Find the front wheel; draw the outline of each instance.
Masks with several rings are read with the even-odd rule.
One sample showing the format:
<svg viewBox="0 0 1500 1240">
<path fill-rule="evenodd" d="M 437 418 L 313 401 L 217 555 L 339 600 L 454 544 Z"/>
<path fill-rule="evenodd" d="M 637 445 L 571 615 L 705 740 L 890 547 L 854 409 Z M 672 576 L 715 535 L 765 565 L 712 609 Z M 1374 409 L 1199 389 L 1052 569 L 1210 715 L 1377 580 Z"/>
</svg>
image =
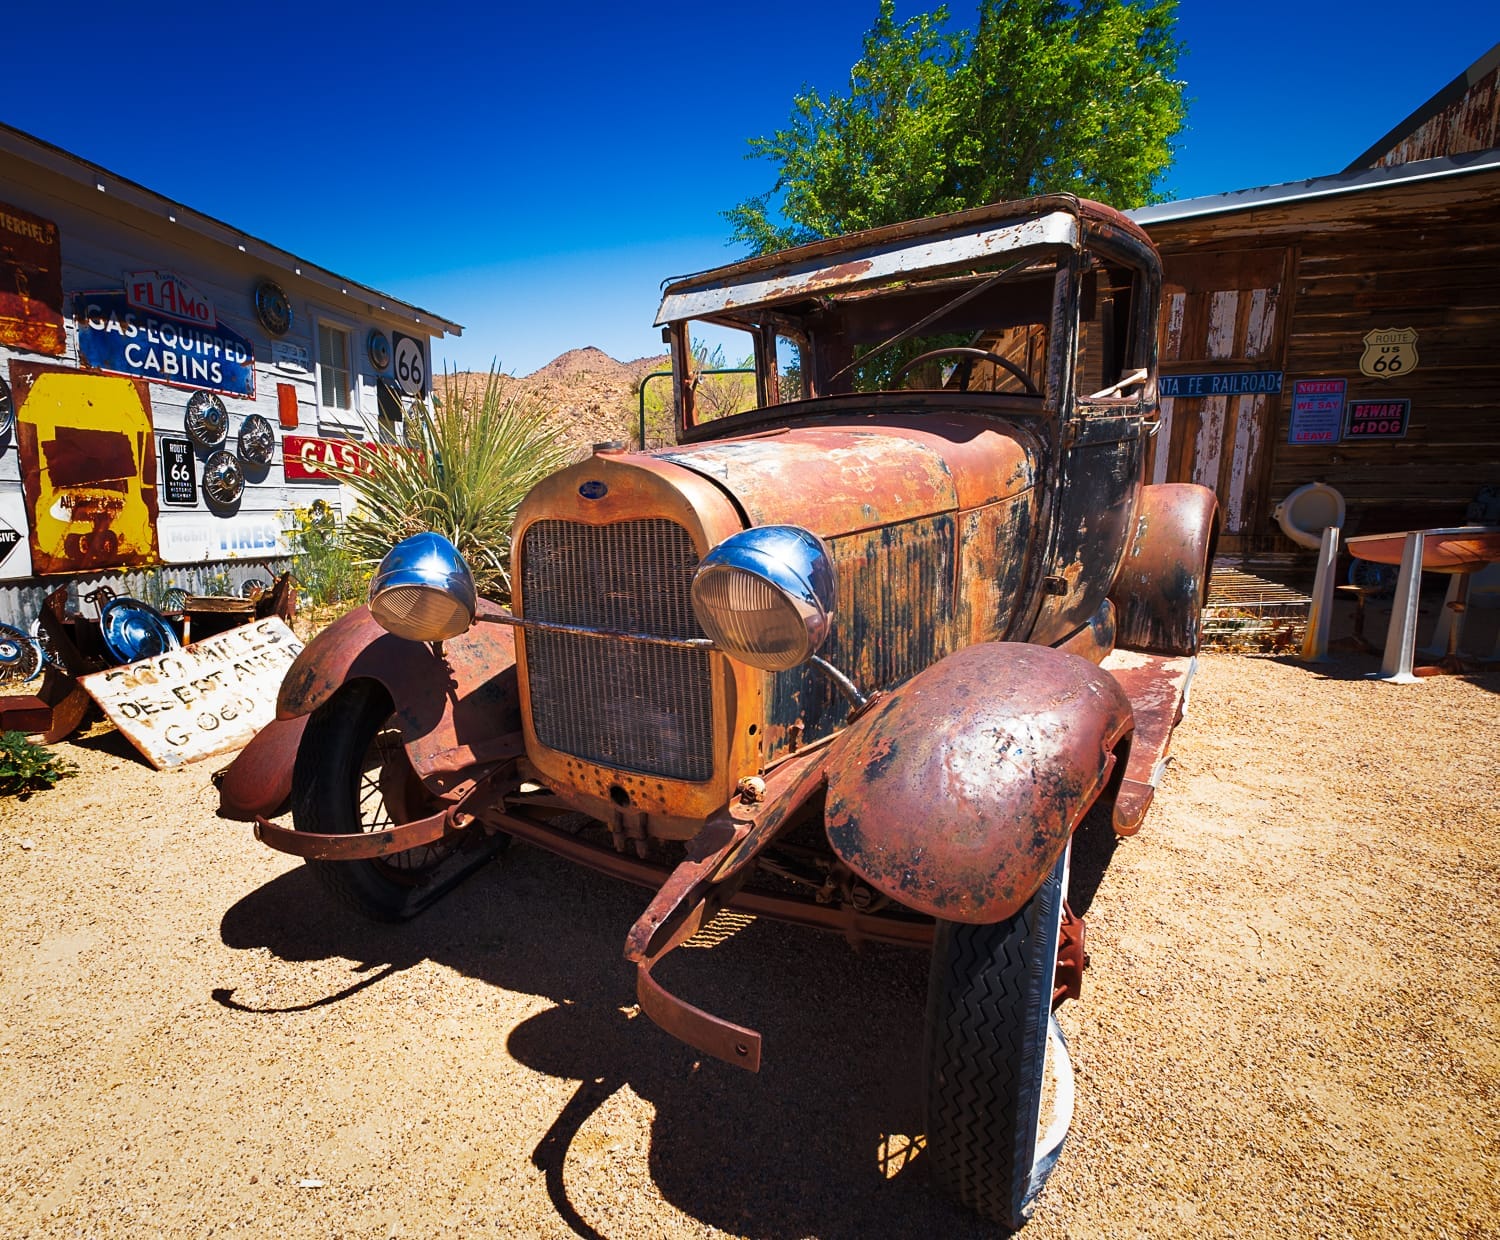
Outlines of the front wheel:
<svg viewBox="0 0 1500 1240">
<path fill-rule="evenodd" d="M 1046 1077 L 1049 1023 L 1069 854 L 1066 848 L 1047 879 L 1021 910 L 1006 921 L 984 926 L 939 921 L 934 941 L 928 1001 L 926 1051 L 928 1157 L 936 1179 L 968 1208 L 1014 1229 L 1022 1226 L 1054 1160 L 1066 1122 L 1050 1124 L 1038 1158 L 1038 1126 Z M 1072 1108 L 1069 1076 L 1057 1093 L 1058 1112 Z M 1067 1072 L 1060 1036 L 1056 1040 L 1059 1076 Z"/>
<path fill-rule="evenodd" d="M 441 802 L 426 791 L 406 755 L 403 739 L 394 722 L 392 698 L 376 681 L 361 680 L 344 685 L 310 716 L 293 768 L 292 793 L 293 822 L 296 830 L 328 834 L 348 834 L 381 830 L 428 816 L 441 808 Z M 399 922 L 415 916 L 484 864 L 508 842 L 508 836 L 481 837 L 449 837 L 380 859 L 307 862 L 322 886 L 344 906 L 376 921 Z"/>
</svg>

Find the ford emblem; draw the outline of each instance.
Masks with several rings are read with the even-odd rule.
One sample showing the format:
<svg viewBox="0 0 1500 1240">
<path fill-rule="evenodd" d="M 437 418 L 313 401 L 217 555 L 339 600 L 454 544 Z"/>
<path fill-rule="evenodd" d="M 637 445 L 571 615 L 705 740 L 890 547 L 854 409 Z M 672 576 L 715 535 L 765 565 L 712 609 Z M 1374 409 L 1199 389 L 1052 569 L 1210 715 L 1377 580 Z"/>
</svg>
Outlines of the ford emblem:
<svg viewBox="0 0 1500 1240">
<path fill-rule="evenodd" d="M 590 480 L 583 483 L 579 488 L 579 494 L 584 498 L 590 500 L 597 500 L 603 498 L 608 492 L 608 486 L 600 480 Z"/>
</svg>

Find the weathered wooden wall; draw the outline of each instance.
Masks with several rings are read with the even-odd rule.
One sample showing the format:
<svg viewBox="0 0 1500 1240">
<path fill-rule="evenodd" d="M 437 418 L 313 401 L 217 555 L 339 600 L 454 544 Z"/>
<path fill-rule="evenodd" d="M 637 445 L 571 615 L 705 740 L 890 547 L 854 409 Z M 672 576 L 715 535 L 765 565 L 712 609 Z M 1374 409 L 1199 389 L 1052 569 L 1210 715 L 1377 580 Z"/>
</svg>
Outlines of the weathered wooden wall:
<svg viewBox="0 0 1500 1240">
<path fill-rule="evenodd" d="M 1231 550 L 1293 550 L 1270 517 L 1276 502 L 1300 484 L 1320 479 L 1341 491 L 1350 505 L 1345 534 L 1458 521 L 1481 486 L 1500 484 L 1500 214 L 1500 169 L 1147 225 L 1164 258 L 1166 281 L 1162 328 L 1163 374 L 1224 369 L 1283 370 L 1282 396 L 1176 400 L 1167 406 L 1152 468 L 1156 480 L 1200 480 L 1215 486 L 1228 519 Z M 1405 439 L 1298 446 L 1288 442 L 1292 393 L 1297 379 L 1344 378 L 1349 400 L 1409 398 L 1410 424 Z M 1397 379 L 1370 378 L 1359 370 L 1366 332 L 1389 327 L 1417 330 L 1418 366 Z M 1283 263 L 1290 278 L 1274 279 Z"/>
</svg>

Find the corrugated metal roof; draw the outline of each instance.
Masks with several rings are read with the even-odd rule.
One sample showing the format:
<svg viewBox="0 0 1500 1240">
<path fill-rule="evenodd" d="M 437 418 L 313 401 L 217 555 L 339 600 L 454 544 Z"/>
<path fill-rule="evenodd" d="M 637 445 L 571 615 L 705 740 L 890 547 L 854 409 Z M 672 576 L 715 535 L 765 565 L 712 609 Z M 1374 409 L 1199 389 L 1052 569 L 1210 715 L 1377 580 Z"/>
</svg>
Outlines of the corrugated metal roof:
<svg viewBox="0 0 1500 1240">
<path fill-rule="evenodd" d="M 395 297 L 325 269 L 221 221 L 172 200 L 67 151 L 0 122 L 0 155 L 21 159 L 80 184 L 104 191 L 115 199 L 164 218 L 203 237 L 232 248 L 345 296 L 352 290 L 371 305 L 428 330 L 426 335 L 462 335 L 462 326 Z"/>
<path fill-rule="evenodd" d="M 1392 167 L 1381 167 L 1301 181 L 1228 192 L 1204 197 L 1151 205 L 1124 212 L 1135 222 L 1145 227 L 1167 222 L 1366 191 L 1398 185 L 1500 169 L 1500 149 L 1421 161 Z"/>
</svg>

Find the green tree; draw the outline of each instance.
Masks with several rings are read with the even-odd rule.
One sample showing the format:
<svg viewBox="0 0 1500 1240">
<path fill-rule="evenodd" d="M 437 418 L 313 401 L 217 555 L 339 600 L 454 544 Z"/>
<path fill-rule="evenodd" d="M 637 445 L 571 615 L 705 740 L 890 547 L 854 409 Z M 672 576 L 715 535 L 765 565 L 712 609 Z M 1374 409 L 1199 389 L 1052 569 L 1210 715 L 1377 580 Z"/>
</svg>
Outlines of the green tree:
<svg viewBox="0 0 1500 1240">
<path fill-rule="evenodd" d="M 825 96 L 807 86 L 795 97 L 788 127 L 750 141 L 751 157 L 770 160 L 778 169 L 775 185 L 727 211 L 733 238 L 762 253 L 847 232 L 1039 193 L 1073 191 L 1125 208 L 1155 200 L 1153 187 L 1172 161 L 1174 138 L 1186 119 L 1183 83 L 1173 78 L 1182 47 L 1175 36 L 1176 0 L 980 0 L 977 30 L 949 31 L 946 7 L 897 23 L 892 0 L 882 0 L 845 93 Z"/>
</svg>

